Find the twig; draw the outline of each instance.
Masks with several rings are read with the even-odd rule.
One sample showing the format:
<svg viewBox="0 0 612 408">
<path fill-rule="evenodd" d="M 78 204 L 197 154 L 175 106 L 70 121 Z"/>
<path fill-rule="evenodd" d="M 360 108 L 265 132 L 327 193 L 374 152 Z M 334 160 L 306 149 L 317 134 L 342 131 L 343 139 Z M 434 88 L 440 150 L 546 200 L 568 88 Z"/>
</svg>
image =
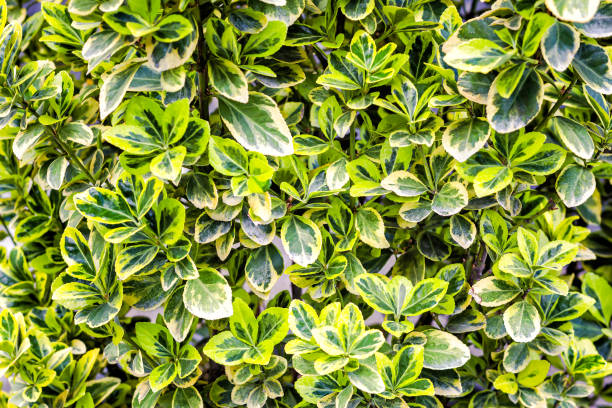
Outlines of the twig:
<svg viewBox="0 0 612 408">
<path fill-rule="evenodd" d="M 544 128 L 548 121 L 556 112 L 569 97 L 571 93 L 571 90 L 578 80 L 578 76 L 574 75 L 571 82 L 567 87 L 562 90 L 561 94 L 557 100 L 557 101 L 553 106 L 548 112 L 541 122 L 537 125 L 534 131 L 539 131 Z"/>
</svg>

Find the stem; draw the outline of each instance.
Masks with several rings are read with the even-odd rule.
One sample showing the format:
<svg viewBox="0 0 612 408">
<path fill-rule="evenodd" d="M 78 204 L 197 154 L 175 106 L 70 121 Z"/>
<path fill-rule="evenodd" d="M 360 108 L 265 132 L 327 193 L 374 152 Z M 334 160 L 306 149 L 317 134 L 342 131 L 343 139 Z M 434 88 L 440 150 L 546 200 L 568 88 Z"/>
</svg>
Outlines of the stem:
<svg viewBox="0 0 612 408">
<path fill-rule="evenodd" d="M 436 189 L 436 185 L 434 185 L 433 180 L 429 166 L 424 150 L 425 149 L 425 145 L 418 145 L 418 150 L 420 154 L 420 159 L 422 160 L 422 164 L 425 171 L 426 177 L 429 184 L 430 189 L 434 190 Z"/>
<path fill-rule="evenodd" d="M 569 97 L 571 93 L 570 91 L 577 82 L 579 76 L 574 75 L 571 82 L 561 93 L 557 101 L 549 111 L 543 119 L 537 126 L 533 131 L 539 131 L 544 128 L 548 121 L 556 112 Z"/>
<path fill-rule="evenodd" d="M 204 10 L 203 4 L 198 0 L 197 14 L 198 28 L 199 32 L 197 50 L 197 66 L 199 90 L 198 89 L 199 97 L 199 108 L 200 118 L 203 119 L 208 120 L 209 115 L 208 108 L 209 103 L 208 102 L 207 90 L 208 86 L 208 78 L 207 65 L 204 60 L 206 53 L 206 43 L 203 31 L 202 17 Z"/>
<path fill-rule="evenodd" d="M 9 238 L 14 246 L 17 246 L 17 244 L 14 238 L 5 221 L 3 217 L 0 217 L 0 218 L 2 225 L 6 231 Z"/>
<path fill-rule="evenodd" d="M 351 123 L 350 134 L 349 147 L 350 159 L 352 162 L 355 158 L 356 154 L 356 145 L 355 147 L 356 141 L 356 120 L 355 118 L 352 124 Z M 351 197 L 350 199 L 350 203 L 353 210 L 355 210 L 357 206 L 357 198 L 355 197 Z"/>
<path fill-rule="evenodd" d="M 46 129 L 50 129 L 52 137 L 53 142 L 58 148 L 61 151 L 71 159 L 72 163 L 78 167 L 87 177 L 93 185 L 96 185 L 96 179 L 87 168 L 83 163 L 79 157 L 74 153 L 70 147 L 62 142 L 57 132 L 53 126 L 45 126 Z M 26 103 L 24 101 L 24 106 L 26 110 L 30 111 L 38 119 L 40 119 L 40 115 Z"/>
</svg>

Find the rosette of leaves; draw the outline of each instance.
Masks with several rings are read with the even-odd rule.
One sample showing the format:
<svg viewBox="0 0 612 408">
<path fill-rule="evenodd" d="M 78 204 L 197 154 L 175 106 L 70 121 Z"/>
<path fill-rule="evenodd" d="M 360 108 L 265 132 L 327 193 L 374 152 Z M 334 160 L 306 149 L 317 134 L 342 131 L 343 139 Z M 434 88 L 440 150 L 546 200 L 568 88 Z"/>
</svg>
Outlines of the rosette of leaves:
<svg viewBox="0 0 612 408">
<path fill-rule="evenodd" d="M 206 148 L 210 132 L 208 123 L 201 119 L 189 116 L 189 105 L 187 99 L 181 99 L 169 105 L 164 109 L 154 100 L 142 97 L 132 98 L 125 111 L 125 124 L 113 127 L 105 131 L 102 136 L 106 141 L 123 150 L 120 159 L 124 167 L 133 174 L 143 174 L 149 172 L 162 179 L 176 181 L 181 173 L 181 168 L 185 165 L 193 164 Z"/>
<path fill-rule="evenodd" d="M 211 388 L 210 397 L 215 403 L 221 406 L 226 404 L 224 396 L 230 393 L 231 403 L 241 406 L 246 406 L 249 408 L 260 408 L 266 405 L 267 399 L 274 400 L 284 395 L 283 386 L 279 380 L 287 370 L 287 360 L 279 356 L 273 355 L 270 359 L 269 363 L 265 365 L 249 364 L 243 364 L 238 366 L 232 367 L 228 377 L 224 376 L 217 379 Z"/>
<path fill-rule="evenodd" d="M 381 332 L 375 329 L 366 330 L 362 314 L 355 304 L 349 304 L 343 308 L 337 302 L 327 305 L 318 315 L 312 307 L 301 301 L 293 300 L 289 308 L 289 326 L 292 332 L 297 338 L 288 342 L 285 349 L 288 354 L 293 354 L 293 365 L 303 376 L 296 383 L 296 389 L 307 402 L 316 403 L 319 398 L 326 397 L 330 399 L 346 398 L 351 399 L 353 386 L 367 393 L 381 393 L 385 388 L 381 375 L 377 370 L 374 353 L 383 346 L 384 338 Z M 343 393 L 349 396 L 339 396 L 346 387 L 350 390 Z"/>
<path fill-rule="evenodd" d="M 355 284 L 355 278 L 361 275 L 365 270 L 357 258 L 351 252 L 341 253 L 337 253 L 337 245 L 335 246 L 330 234 L 323 230 L 321 233 L 324 238 L 320 253 L 315 262 L 307 266 L 303 266 L 295 264 L 286 269 L 285 273 L 289 275 L 291 282 L 300 288 L 305 288 L 312 299 L 318 300 L 327 298 L 336 293 L 343 286 L 352 293 L 356 293 Z"/>
<path fill-rule="evenodd" d="M 204 348 L 204 354 L 216 362 L 228 366 L 234 366 L 245 363 L 252 365 L 266 366 L 270 361 L 275 346 L 285 338 L 289 327 L 286 318 L 287 310 L 279 307 L 271 307 L 264 310 L 256 319 L 249 305 L 240 298 L 236 298 L 233 303 L 234 312 L 229 320 L 230 329 L 213 336 Z M 260 399 L 263 389 L 257 391 L 253 398 Z"/>
</svg>

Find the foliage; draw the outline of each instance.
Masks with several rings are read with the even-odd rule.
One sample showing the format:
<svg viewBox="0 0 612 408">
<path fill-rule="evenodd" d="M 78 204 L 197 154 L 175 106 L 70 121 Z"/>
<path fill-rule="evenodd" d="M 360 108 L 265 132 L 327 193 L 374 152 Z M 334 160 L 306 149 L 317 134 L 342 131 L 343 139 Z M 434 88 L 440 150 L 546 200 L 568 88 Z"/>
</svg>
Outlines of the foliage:
<svg viewBox="0 0 612 408">
<path fill-rule="evenodd" d="M 499 0 L 486 2 L 451 0 L 93 0 L 43 1 L 0 0 L 0 217 L 4 247 L 0 249 L 0 372 L 6 385 L 0 393 L 0 407 L 273 408 L 595 407 L 611 400 L 612 276 L 612 3 L 608 0 Z"/>
</svg>

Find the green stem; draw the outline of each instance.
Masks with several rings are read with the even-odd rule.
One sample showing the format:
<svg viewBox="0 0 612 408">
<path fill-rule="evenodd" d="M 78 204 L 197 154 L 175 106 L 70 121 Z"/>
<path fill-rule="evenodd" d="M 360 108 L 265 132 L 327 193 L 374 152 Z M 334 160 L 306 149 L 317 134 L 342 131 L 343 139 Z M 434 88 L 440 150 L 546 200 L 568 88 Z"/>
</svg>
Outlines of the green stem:
<svg viewBox="0 0 612 408">
<path fill-rule="evenodd" d="M 198 4 L 196 9 L 198 25 L 199 35 L 197 49 L 197 65 L 199 89 L 198 88 L 199 98 L 199 108 L 200 118 L 203 119 L 208 120 L 209 115 L 208 108 L 209 103 L 208 102 L 207 90 L 208 86 L 208 79 L 207 64 L 205 60 L 206 51 L 206 42 L 204 37 L 202 16 L 204 9 L 203 4 L 198 0 Z"/>
<path fill-rule="evenodd" d="M 57 132 L 53 126 L 45 126 L 45 128 L 50 130 L 53 142 L 59 150 L 69 157 L 73 165 L 76 165 L 87 177 L 93 185 L 96 185 L 97 180 L 96 179 L 87 168 L 81 160 L 68 145 L 64 144 Z M 24 106 L 26 110 L 30 111 L 38 119 L 40 119 L 40 115 L 26 103 L 24 101 Z"/>
<path fill-rule="evenodd" d="M 434 191 L 436 187 L 433 182 L 433 177 L 432 177 L 428 162 L 427 163 L 426 156 L 424 150 L 425 149 L 425 145 L 419 145 L 418 147 L 418 151 L 420 154 L 420 158 L 422 161 L 422 165 L 423 165 L 429 186 Z"/>
<path fill-rule="evenodd" d="M 355 160 L 356 154 L 356 120 L 355 118 L 353 122 L 351 125 L 350 132 L 349 149 L 350 159 L 351 161 Z M 353 210 L 356 209 L 357 205 L 357 198 L 355 197 L 351 197 L 350 200 L 351 206 Z"/>
<path fill-rule="evenodd" d="M 17 244 L 14 238 L 5 221 L 3 217 L 0 217 L 1 222 L 3 226 L 7 233 L 7 234 L 11 241 L 14 246 L 17 246 Z"/>
<path fill-rule="evenodd" d="M 539 131 L 543 129 L 549 120 L 556 112 L 569 97 L 571 94 L 571 90 L 576 83 L 577 83 L 578 77 L 577 75 L 574 75 L 571 82 L 561 93 L 559 97 L 556 102 L 543 119 L 537 126 L 533 131 Z"/>
</svg>

